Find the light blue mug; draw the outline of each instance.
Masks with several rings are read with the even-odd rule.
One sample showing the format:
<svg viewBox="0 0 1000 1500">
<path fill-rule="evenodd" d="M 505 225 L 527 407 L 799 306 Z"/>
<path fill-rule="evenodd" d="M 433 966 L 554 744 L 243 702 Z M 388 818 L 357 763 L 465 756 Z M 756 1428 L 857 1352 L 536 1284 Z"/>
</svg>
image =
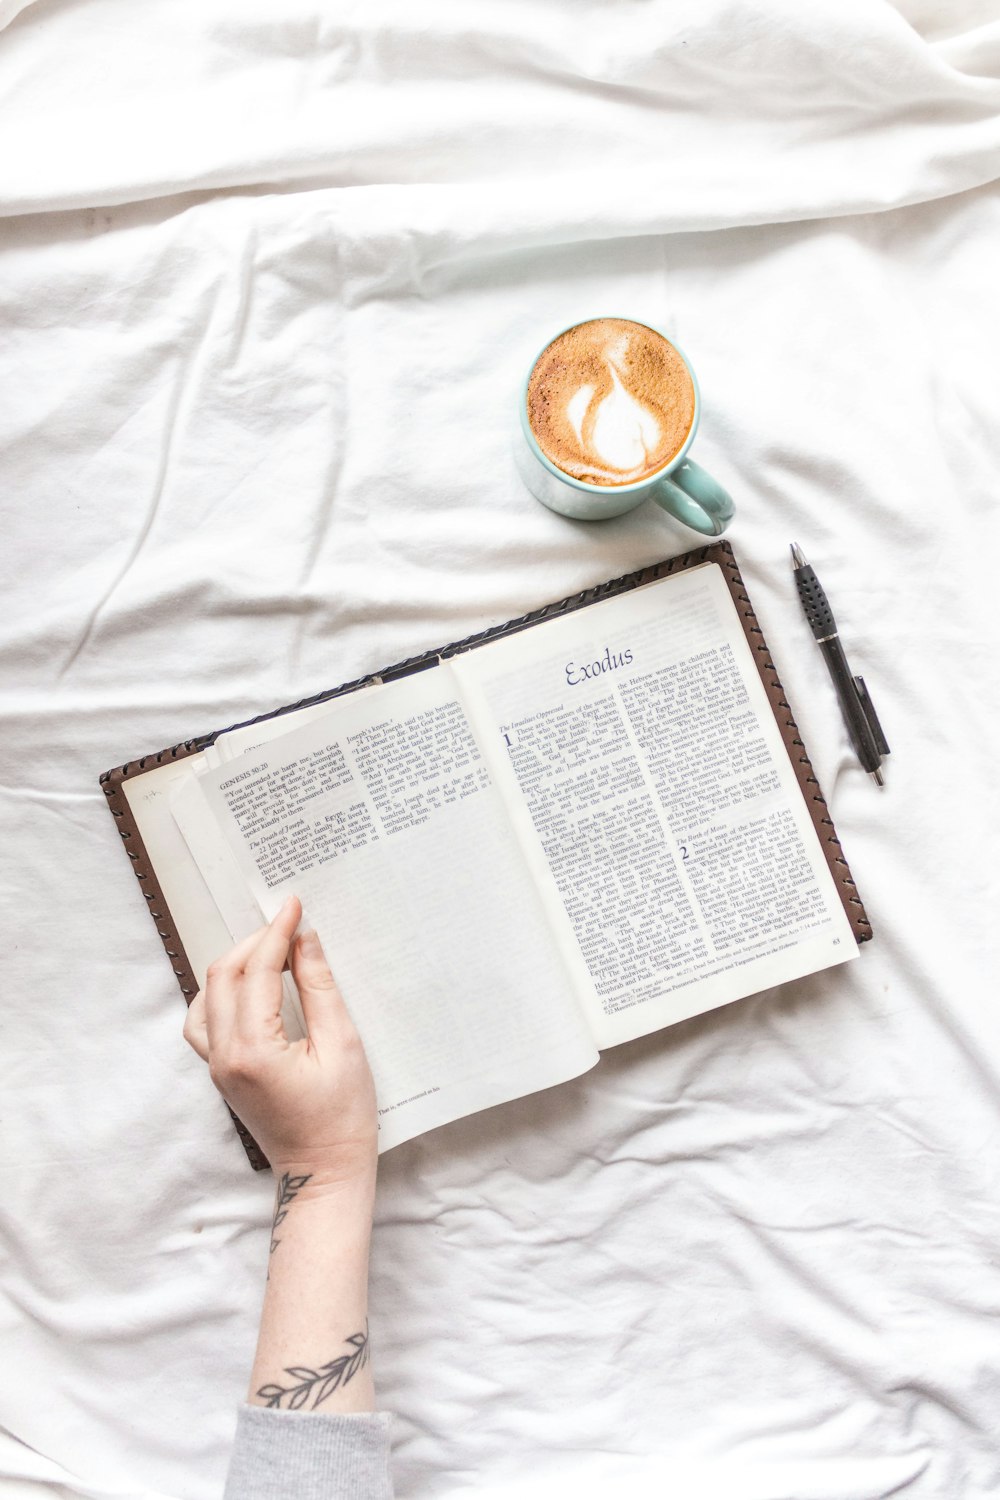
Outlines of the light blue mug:
<svg viewBox="0 0 1000 1500">
<path fill-rule="evenodd" d="M 549 338 L 529 367 L 519 395 L 519 427 L 522 440 L 514 444 L 518 471 L 532 495 L 550 509 L 573 519 L 603 520 L 627 513 L 649 498 L 685 525 L 702 534 L 714 537 L 722 533 L 734 515 L 734 504 L 729 494 L 707 471 L 688 457 L 699 423 L 701 403 L 698 382 L 689 361 L 673 340 L 648 324 L 640 324 L 665 339 L 683 360 L 692 381 L 694 396 L 694 413 L 691 427 L 680 450 L 660 469 L 633 482 L 620 485 L 599 485 L 582 481 L 558 468 L 541 450 L 529 424 L 527 398 L 530 377 L 540 356 L 559 336 L 582 323 L 604 319 L 583 319 Z M 620 321 L 639 322 L 631 318 Z"/>
</svg>

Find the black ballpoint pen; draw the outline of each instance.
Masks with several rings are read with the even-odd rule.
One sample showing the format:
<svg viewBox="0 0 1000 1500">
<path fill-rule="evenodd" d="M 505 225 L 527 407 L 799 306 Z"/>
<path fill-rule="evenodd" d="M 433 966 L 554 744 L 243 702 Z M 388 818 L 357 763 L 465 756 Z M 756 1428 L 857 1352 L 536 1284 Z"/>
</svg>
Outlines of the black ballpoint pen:
<svg viewBox="0 0 1000 1500">
<path fill-rule="evenodd" d="M 840 639 L 836 623 L 823 589 L 798 545 L 791 544 L 795 580 L 803 610 L 828 667 L 854 749 L 862 766 L 881 787 L 884 783 L 880 768 L 883 757 L 891 753 L 862 677 L 852 675 Z"/>
</svg>

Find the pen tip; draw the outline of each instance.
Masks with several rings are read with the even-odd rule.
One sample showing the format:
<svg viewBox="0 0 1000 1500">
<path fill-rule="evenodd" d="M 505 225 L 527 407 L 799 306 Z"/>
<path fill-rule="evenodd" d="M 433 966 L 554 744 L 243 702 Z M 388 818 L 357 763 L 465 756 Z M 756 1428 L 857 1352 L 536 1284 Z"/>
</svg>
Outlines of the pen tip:
<svg viewBox="0 0 1000 1500">
<path fill-rule="evenodd" d="M 797 569 L 807 566 L 806 560 L 801 548 L 798 544 L 792 543 L 790 546 L 793 562 L 793 566 Z"/>
<path fill-rule="evenodd" d="M 877 768 L 870 773 L 876 784 L 880 787 L 884 786 L 884 779 L 880 770 Z"/>
</svg>

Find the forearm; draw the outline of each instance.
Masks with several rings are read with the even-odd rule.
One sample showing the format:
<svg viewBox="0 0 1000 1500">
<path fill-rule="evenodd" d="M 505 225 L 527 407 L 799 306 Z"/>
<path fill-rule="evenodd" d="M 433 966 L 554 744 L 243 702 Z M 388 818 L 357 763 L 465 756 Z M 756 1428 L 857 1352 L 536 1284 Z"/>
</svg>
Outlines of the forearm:
<svg viewBox="0 0 1000 1500">
<path fill-rule="evenodd" d="M 288 1410 L 332 1412 L 372 1411 L 374 1403 L 367 1315 L 369 1249 L 375 1179 L 374 1169 L 351 1181 L 325 1184 L 304 1168 L 279 1180 L 260 1332 L 248 1396 L 249 1403 Z"/>
</svg>

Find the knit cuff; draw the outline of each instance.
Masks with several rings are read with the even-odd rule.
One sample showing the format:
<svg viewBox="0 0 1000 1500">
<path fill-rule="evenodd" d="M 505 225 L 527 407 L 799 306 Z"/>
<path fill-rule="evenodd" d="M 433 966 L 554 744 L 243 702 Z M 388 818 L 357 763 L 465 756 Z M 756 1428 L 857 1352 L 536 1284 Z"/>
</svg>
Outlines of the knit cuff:
<svg viewBox="0 0 1000 1500">
<path fill-rule="evenodd" d="M 292 1495 L 298 1500 L 392 1500 L 393 1493 L 390 1472 L 390 1417 L 388 1413 L 305 1413 L 245 1404 L 240 1409 L 223 1500 L 285 1500 Z"/>
</svg>

